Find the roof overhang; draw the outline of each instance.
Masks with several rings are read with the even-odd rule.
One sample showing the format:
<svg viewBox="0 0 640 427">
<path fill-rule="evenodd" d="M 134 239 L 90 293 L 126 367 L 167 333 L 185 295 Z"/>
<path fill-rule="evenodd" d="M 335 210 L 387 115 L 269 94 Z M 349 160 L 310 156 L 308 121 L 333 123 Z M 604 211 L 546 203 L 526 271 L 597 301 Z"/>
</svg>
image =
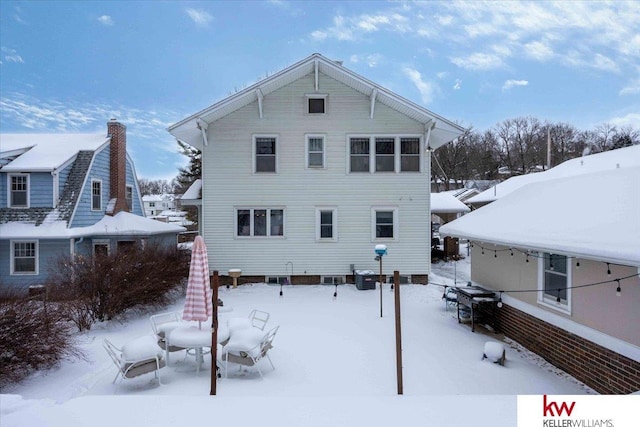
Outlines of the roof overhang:
<svg viewBox="0 0 640 427">
<path fill-rule="evenodd" d="M 425 125 L 425 129 L 430 128 L 430 148 L 435 149 L 455 139 L 464 132 L 464 128 L 382 87 L 349 70 L 338 63 L 316 53 L 305 59 L 267 78 L 184 119 L 169 127 L 168 131 L 179 140 L 196 148 L 202 150 L 203 146 L 202 128 L 255 101 L 261 102 L 264 97 L 277 90 L 309 74 L 316 73 L 322 73 L 381 103 Z"/>
</svg>

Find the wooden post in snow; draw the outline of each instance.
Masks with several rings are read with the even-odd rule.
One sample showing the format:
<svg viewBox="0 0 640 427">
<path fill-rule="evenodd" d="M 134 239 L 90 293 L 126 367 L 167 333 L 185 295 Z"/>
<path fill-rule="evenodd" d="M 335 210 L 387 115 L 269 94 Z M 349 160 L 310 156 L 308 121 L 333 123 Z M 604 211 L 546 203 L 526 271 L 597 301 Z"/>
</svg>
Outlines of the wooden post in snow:
<svg viewBox="0 0 640 427">
<path fill-rule="evenodd" d="M 402 357 L 401 321 L 400 304 L 400 280 L 399 271 L 394 271 L 394 285 L 395 307 L 395 320 L 396 342 L 396 360 L 397 382 L 397 394 L 402 395 L 403 393 Z"/>
<path fill-rule="evenodd" d="M 211 331 L 212 329 L 211 354 L 211 384 L 210 395 L 216 395 L 217 381 L 217 342 L 218 308 L 218 298 L 219 278 L 219 274 L 216 269 L 213 273 L 213 280 L 211 281 L 212 287 L 212 301 L 213 305 Z"/>
</svg>

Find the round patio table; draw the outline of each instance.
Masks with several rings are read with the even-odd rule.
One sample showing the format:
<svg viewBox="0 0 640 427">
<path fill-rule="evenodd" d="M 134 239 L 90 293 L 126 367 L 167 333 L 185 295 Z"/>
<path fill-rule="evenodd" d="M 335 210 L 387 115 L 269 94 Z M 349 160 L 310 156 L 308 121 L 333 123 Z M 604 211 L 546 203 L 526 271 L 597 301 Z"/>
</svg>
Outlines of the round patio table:
<svg viewBox="0 0 640 427">
<path fill-rule="evenodd" d="M 170 333 L 168 337 L 168 344 L 185 348 L 187 351 L 192 348 L 195 352 L 197 367 L 198 374 L 203 363 L 203 347 L 211 347 L 212 343 L 212 332 L 210 327 L 199 328 L 198 326 L 189 326 L 185 325 L 174 328 Z M 229 340 L 229 331 L 225 324 L 219 324 L 218 329 L 217 340 L 218 344 Z"/>
</svg>

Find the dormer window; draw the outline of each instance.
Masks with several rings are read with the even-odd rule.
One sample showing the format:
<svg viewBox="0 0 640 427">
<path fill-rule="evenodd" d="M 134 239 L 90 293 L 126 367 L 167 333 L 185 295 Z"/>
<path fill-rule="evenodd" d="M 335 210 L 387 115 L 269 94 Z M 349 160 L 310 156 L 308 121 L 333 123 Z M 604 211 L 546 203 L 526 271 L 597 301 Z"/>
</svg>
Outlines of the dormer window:
<svg viewBox="0 0 640 427">
<path fill-rule="evenodd" d="M 29 174 L 8 174 L 9 186 L 9 207 L 16 208 L 25 208 L 29 207 Z"/>
<path fill-rule="evenodd" d="M 306 100 L 307 114 L 326 114 L 326 106 L 327 94 L 311 94 L 306 96 Z"/>
</svg>

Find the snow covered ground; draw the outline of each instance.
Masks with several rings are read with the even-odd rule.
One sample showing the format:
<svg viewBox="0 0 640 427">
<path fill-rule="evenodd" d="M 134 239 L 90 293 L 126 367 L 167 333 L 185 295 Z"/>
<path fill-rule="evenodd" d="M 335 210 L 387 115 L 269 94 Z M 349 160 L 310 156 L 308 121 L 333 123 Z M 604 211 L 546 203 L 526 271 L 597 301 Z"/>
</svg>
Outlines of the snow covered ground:
<svg viewBox="0 0 640 427">
<path fill-rule="evenodd" d="M 270 325 L 281 325 L 270 355 L 276 368 L 273 372 L 264 360 L 264 381 L 255 370 L 237 374 L 236 369 L 217 383 L 217 397 L 209 396 L 211 358 L 205 358 L 204 370 L 196 374 L 194 357 L 173 354 L 171 365 L 161 369 L 162 386 L 149 375 L 121 382 L 117 390 L 112 382 L 117 370 L 102 347 L 104 337 L 119 345 L 133 338 L 152 334 L 148 316 L 132 317 L 125 322 L 110 322 L 98 325 L 77 339 L 87 359 L 64 362 L 58 369 L 33 375 L 21 384 L 4 389 L 0 399 L 0 419 L 3 427 L 24 426 L 116 426 L 145 425 L 172 426 L 205 421 L 222 425 L 301 426 L 387 426 L 405 423 L 450 426 L 514 426 L 516 422 L 516 396 L 524 394 L 595 394 L 592 390 L 512 342 L 505 342 L 506 362 L 504 367 L 482 359 L 485 342 L 499 342 L 502 337 L 486 330 L 472 333 L 468 324 L 458 324 L 454 309 L 446 310 L 440 286 L 416 284 L 401 286 L 402 342 L 404 396 L 398 396 L 396 387 L 395 334 L 393 293 L 388 284 L 383 287 L 383 314 L 380 318 L 380 290 L 357 290 L 354 285 L 340 285 L 335 299 L 333 286 L 284 286 L 281 298 L 279 285 L 254 284 L 232 289 L 220 288 L 220 297 L 232 311 L 224 316 L 245 317 L 255 308 L 271 313 Z M 430 281 L 436 284 L 466 283 L 469 276 L 469 260 L 435 265 Z M 181 300 L 161 311 L 182 310 Z"/>
</svg>

